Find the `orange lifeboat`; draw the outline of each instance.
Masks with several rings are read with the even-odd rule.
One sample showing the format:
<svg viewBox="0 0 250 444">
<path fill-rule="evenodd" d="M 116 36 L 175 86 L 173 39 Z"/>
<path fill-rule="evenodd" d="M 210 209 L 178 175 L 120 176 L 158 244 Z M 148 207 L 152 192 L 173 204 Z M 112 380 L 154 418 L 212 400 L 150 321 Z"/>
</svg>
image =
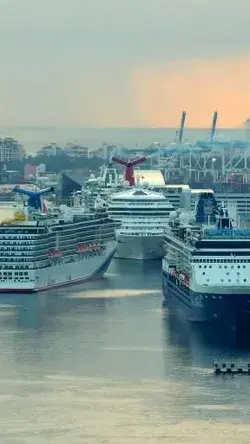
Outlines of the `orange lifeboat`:
<svg viewBox="0 0 250 444">
<path fill-rule="evenodd" d="M 86 251 L 86 246 L 83 244 L 78 244 L 76 247 L 76 249 L 78 253 L 82 253 L 82 252 Z"/>
<path fill-rule="evenodd" d="M 179 278 L 182 282 L 183 281 L 185 280 L 185 275 L 183 273 L 179 273 Z"/>
<path fill-rule="evenodd" d="M 51 257 L 58 257 L 62 255 L 60 254 L 62 254 L 60 250 L 56 249 L 52 250 L 51 250 L 49 254 Z"/>
</svg>

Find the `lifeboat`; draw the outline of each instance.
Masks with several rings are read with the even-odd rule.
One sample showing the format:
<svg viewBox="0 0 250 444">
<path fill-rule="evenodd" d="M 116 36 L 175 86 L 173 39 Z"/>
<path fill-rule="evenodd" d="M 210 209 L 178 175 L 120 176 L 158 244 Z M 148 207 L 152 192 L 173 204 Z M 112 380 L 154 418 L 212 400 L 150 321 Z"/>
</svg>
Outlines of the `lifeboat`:
<svg viewBox="0 0 250 444">
<path fill-rule="evenodd" d="M 25 214 L 22 212 L 17 212 L 19 211 L 15 212 L 15 221 L 25 221 L 26 219 Z"/>
<path fill-rule="evenodd" d="M 89 246 L 86 244 L 78 244 L 76 247 L 77 254 L 78 253 L 82 253 L 86 251 L 89 251 Z"/>
<path fill-rule="evenodd" d="M 189 278 L 186 274 L 182 273 L 180 273 L 179 276 L 179 278 L 182 284 L 186 286 L 189 286 Z"/>
<path fill-rule="evenodd" d="M 60 254 L 62 254 L 60 250 L 56 249 L 52 250 L 51 250 L 49 254 L 51 257 L 58 257 L 62 255 Z"/>
<path fill-rule="evenodd" d="M 76 246 L 76 250 L 78 253 L 87 252 L 94 252 L 101 251 L 102 248 L 101 245 L 96 243 L 97 244 L 79 244 Z"/>
<path fill-rule="evenodd" d="M 189 286 L 190 281 L 188 276 L 182 272 L 177 271 L 179 270 L 174 269 L 172 271 L 171 269 L 172 275 L 173 275 L 180 281 L 182 285 Z"/>
<path fill-rule="evenodd" d="M 100 252 L 102 250 L 102 246 L 100 244 L 96 243 L 96 245 L 95 243 L 93 247 L 95 252 Z"/>
<path fill-rule="evenodd" d="M 88 244 L 87 247 L 87 251 L 91 251 L 90 252 L 94 251 L 94 244 Z"/>
<path fill-rule="evenodd" d="M 177 268 L 171 267 L 169 269 L 170 274 L 176 277 L 177 275 L 178 277 L 178 273 L 176 269 Z"/>
</svg>

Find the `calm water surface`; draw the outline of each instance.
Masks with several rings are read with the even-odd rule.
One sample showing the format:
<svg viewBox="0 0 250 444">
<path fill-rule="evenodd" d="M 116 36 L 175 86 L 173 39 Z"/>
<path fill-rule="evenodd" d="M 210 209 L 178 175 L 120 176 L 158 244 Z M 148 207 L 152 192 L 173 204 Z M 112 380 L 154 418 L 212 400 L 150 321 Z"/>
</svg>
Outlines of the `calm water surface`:
<svg viewBox="0 0 250 444">
<path fill-rule="evenodd" d="M 0 442 L 4 444 L 53 444 L 104 443 L 111 444 L 210 443 L 213 438 L 222 443 L 249 443 L 250 429 L 250 386 L 248 377 L 215 377 L 211 372 L 213 359 L 224 353 L 232 352 L 218 338 L 209 336 L 188 327 L 161 310 L 161 263 L 157 261 L 142 264 L 131 261 L 113 260 L 105 279 L 83 285 L 36 295 L 9 295 L 0 297 L 0 397 L 1 411 Z"/>
</svg>

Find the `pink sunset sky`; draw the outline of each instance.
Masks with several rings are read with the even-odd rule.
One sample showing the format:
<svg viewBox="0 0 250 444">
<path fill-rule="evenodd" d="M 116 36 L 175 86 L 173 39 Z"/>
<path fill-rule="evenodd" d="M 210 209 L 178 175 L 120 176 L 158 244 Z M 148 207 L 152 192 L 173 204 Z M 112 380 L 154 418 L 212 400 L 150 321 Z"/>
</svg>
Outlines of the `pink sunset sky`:
<svg viewBox="0 0 250 444">
<path fill-rule="evenodd" d="M 188 126 L 209 126 L 214 109 L 219 110 L 219 126 L 224 127 L 239 127 L 250 115 L 250 29 L 248 21 L 250 14 L 250 1 L 243 0 L 160 0 L 1 0 L 0 32 L 1 62 L 0 78 L 1 98 L 0 125 L 58 126 L 62 127 L 75 126 L 152 126 L 157 127 L 178 125 L 181 111 L 185 108 L 188 114 Z"/>
</svg>

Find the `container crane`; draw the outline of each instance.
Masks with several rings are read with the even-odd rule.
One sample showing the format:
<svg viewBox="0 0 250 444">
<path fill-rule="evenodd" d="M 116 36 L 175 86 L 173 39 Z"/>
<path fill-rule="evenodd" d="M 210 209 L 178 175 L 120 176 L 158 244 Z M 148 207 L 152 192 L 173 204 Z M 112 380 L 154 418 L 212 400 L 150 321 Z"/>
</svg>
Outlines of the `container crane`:
<svg viewBox="0 0 250 444">
<path fill-rule="evenodd" d="M 183 111 L 182 113 L 180 125 L 179 135 L 178 139 L 178 143 L 181 144 L 183 141 L 183 137 L 184 129 L 186 118 L 186 111 Z"/>
<path fill-rule="evenodd" d="M 216 111 L 214 111 L 213 117 L 211 130 L 210 137 L 210 142 L 213 142 L 214 140 L 214 138 L 216 130 L 218 116 L 218 112 Z"/>
</svg>

